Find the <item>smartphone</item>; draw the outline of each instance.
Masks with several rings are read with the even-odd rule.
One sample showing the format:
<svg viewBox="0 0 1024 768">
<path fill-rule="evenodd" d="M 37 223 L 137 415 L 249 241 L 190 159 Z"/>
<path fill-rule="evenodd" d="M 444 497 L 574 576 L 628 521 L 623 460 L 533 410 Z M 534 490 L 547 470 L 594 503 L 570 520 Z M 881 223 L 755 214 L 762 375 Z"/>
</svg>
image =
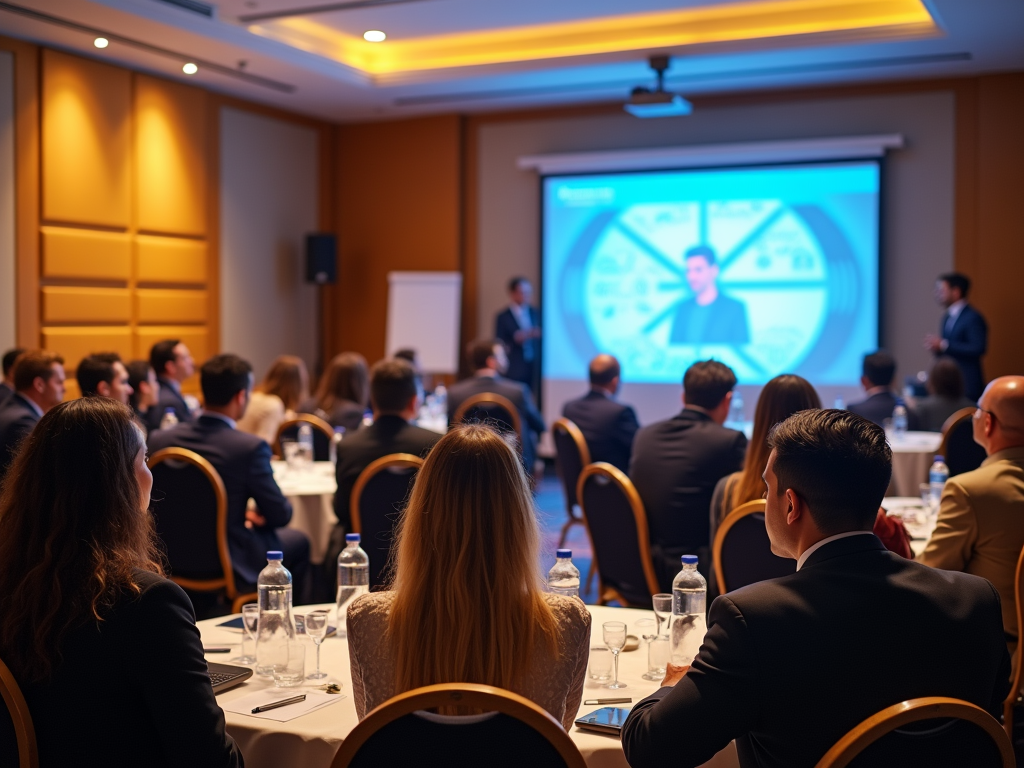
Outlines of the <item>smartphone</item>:
<svg viewBox="0 0 1024 768">
<path fill-rule="evenodd" d="M 618 736 L 624 723 L 630 712 L 630 708 L 612 707 L 604 707 L 575 719 L 575 724 L 582 729 L 611 734 Z"/>
</svg>

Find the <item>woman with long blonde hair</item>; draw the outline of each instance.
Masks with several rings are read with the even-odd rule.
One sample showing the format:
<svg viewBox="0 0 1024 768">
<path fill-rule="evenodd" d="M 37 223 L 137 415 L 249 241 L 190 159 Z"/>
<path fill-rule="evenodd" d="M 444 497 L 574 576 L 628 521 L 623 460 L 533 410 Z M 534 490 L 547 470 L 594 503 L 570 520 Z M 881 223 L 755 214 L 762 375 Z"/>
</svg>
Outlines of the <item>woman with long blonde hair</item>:
<svg viewBox="0 0 1024 768">
<path fill-rule="evenodd" d="M 259 436 L 273 447 L 280 426 L 285 420 L 294 417 L 297 407 L 308 395 L 308 374 L 303 360 L 297 356 L 284 355 L 276 358 L 260 383 L 255 387 L 244 415 L 237 423 L 237 428 L 241 431 Z"/>
<path fill-rule="evenodd" d="M 545 593 L 539 566 L 539 531 L 528 481 L 516 452 L 492 429 L 478 424 L 455 427 L 433 447 L 418 475 L 394 545 L 394 564 L 390 591 L 368 594 L 350 605 L 347 621 L 355 705 L 360 718 L 393 695 L 426 685 L 451 682 L 467 682 L 492 685 L 516 692 L 544 707 L 568 730 L 580 703 L 589 653 L 590 615 L 579 599 Z"/>
<path fill-rule="evenodd" d="M 360 428 L 369 403 L 370 386 L 368 364 L 363 356 L 353 352 L 344 352 L 335 356 L 330 362 L 321 377 L 315 395 L 299 405 L 299 412 L 315 414 L 335 427 L 344 427 L 347 434 Z"/>
</svg>

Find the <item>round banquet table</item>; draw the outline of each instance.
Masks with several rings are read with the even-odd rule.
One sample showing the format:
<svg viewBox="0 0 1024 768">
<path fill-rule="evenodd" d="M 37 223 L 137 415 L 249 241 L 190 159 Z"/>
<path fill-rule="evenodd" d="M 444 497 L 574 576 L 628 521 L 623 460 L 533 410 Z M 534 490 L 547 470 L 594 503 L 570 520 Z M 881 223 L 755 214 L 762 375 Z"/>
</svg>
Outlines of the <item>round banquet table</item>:
<svg viewBox="0 0 1024 768">
<path fill-rule="evenodd" d="M 227 731 L 240 746 L 247 768 L 280 768 L 285 765 L 306 768 L 328 768 L 340 744 L 358 722 L 352 694 L 347 639 L 331 636 L 321 645 L 321 668 L 330 675 L 328 681 L 341 683 L 342 695 L 337 702 L 286 722 L 279 722 L 226 711 Z M 613 692 L 588 679 L 583 692 L 583 699 L 630 696 L 634 704 L 657 689 L 659 684 L 641 678 L 647 667 L 646 644 L 642 643 L 638 651 L 620 654 L 619 677 L 629 687 Z M 628 768 L 618 737 L 583 731 L 573 725 L 569 734 L 591 768 Z M 602 622 L 613 620 L 625 621 L 631 634 L 638 635 L 634 623 L 641 618 L 653 617 L 653 612 L 602 606 L 586 606 L 593 616 L 592 637 L 600 638 Z M 216 626 L 232 617 L 225 616 L 198 622 L 204 645 L 231 646 L 234 656 L 239 651 L 241 632 Z M 218 701 L 224 708 L 233 700 L 273 686 L 273 682 L 253 676 L 246 683 L 217 695 Z M 705 764 L 705 768 L 738 768 L 734 744 L 730 744 Z M 307 639 L 306 671 L 311 673 L 316 662 L 313 642 Z M 334 625 L 334 605 L 298 606 L 293 611 L 299 615 L 315 608 L 329 608 Z M 327 681 L 307 681 L 307 686 L 292 689 L 296 694 L 316 690 L 315 686 Z M 207 656 L 209 661 L 229 663 L 226 653 Z M 577 716 L 599 709 L 601 705 L 581 705 Z M 598 641 L 591 646 L 603 645 Z"/>
<path fill-rule="evenodd" d="M 887 496 L 918 497 L 920 492 L 920 484 L 928 481 L 928 473 L 936 452 L 940 446 L 942 439 L 941 433 L 932 432 L 910 431 L 898 438 L 893 432 L 886 432 L 893 455 L 892 477 Z"/>
<path fill-rule="evenodd" d="M 888 514 L 901 518 L 911 538 L 911 548 L 916 558 L 924 552 L 928 541 L 937 524 L 937 512 L 924 507 L 919 495 L 914 497 L 885 497 L 882 502 L 882 506 Z"/>
<path fill-rule="evenodd" d="M 314 462 L 310 467 L 300 470 L 290 470 L 285 461 L 275 460 L 271 462 L 275 480 L 293 507 L 293 515 L 288 527 L 301 531 L 307 536 L 310 542 L 311 563 L 318 564 L 323 563 L 331 532 L 337 522 L 333 506 L 334 495 L 337 488 L 334 463 L 328 461 Z"/>
</svg>

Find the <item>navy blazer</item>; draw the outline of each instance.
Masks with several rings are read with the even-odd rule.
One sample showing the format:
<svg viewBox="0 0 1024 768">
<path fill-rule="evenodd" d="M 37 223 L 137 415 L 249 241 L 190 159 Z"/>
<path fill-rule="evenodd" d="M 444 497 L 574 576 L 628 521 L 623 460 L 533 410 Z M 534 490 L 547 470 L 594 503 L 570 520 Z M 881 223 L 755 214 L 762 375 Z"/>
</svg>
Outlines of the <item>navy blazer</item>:
<svg viewBox="0 0 1024 768">
<path fill-rule="evenodd" d="M 965 396 L 975 402 L 982 394 L 985 382 L 981 364 L 981 356 L 985 354 L 987 347 L 987 324 L 982 315 L 972 306 L 968 304 L 961 311 L 948 333 L 946 329 L 947 312 L 943 314 L 940 326 L 940 337 L 948 342 L 946 350 L 939 353 L 953 358 L 959 365 L 964 376 Z"/>
<path fill-rule="evenodd" d="M 509 364 L 505 376 L 515 381 L 521 382 L 532 388 L 534 381 L 534 372 L 539 362 L 540 346 L 537 339 L 532 338 L 520 343 L 515 341 L 514 334 L 522 329 L 510 307 L 496 315 L 495 328 L 495 337 L 503 341 L 508 352 Z M 539 314 L 533 306 L 526 306 L 533 327 L 539 327 L 540 321 Z M 531 359 L 527 360 L 527 352 L 531 355 Z"/>
<path fill-rule="evenodd" d="M 4 382 L 0 380 L 0 405 L 4 402 L 13 394 L 14 390 L 8 385 Z"/>
<path fill-rule="evenodd" d="M 0 404 L 0 481 L 4 478 L 20 443 L 32 430 L 41 417 L 31 403 L 20 393 L 14 393 Z"/>
<path fill-rule="evenodd" d="M 1009 686 L 1010 663 L 1003 630 L 998 593 L 987 580 L 972 575 L 930 568 L 890 553 L 874 535 L 857 535 L 830 542 L 812 553 L 801 570 L 791 575 L 753 584 L 717 598 L 711 607 L 705 641 L 687 674 L 673 687 L 663 687 L 634 706 L 622 730 L 622 746 L 631 768 L 698 767 L 735 738 L 742 768 L 811 768 L 849 729 L 886 707 L 915 697 L 946 696 L 970 701 L 998 717 Z"/>
<path fill-rule="evenodd" d="M 592 462 L 607 462 L 628 473 L 634 437 L 639 425 L 635 411 L 631 406 L 622 404 L 600 391 L 593 389 L 583 397 L 567 402 L 563 408 L 563 416 L 576 424 L 586 439 Z"/>
<path fill-rule="evenodd" d="M 160 423 L 168 408 L 172 409 L 179 422 L 189 421 L 194 417 L 188 405 L 183 396 L 174 389 L 172 383 L 164 377 L 157 377 L 160 388 L 159 400 L 155 406 L 151 406 L 147 412 L 147 426 L 151 431 L 160 429 Z"/>
<path fill-rule="evenodd" d="M 847 406 L 847 410 L 863 417 L 873 422 L 879 426 L 883 426 L 884 420 L 892 418 L 895 407 L 900 403 L 906 407 L 904 401 L 888 390 L 874 394 L 862 401 L 851 403 Z M 916 414 L 908 407 L 908 429 L 917 431 L 919 421 Z"/>
<path fill-rule="evenodd" d="M 747 317 L 746 305 L 738 299 L 720 293 L 713 302 L 705 307 L 699 307 L 694 297 L 679 303 L 670 338 L 670 344 L 749 344 L 749 325 Z M 707 313 L 704 323 L 698 328 L 695 318 L 701 310 Z"/>
<path fill-rule="evenodd" d="M 223 480 L 228 497 L 227 522 L 228 541 L 234 570 L 245 585 L 255 585 L 259 572 L 266 566 L 266 551 L 283 549 L 274 529 L 289 525 L 292 515 L 292 507 L 274 480 L 270 462 L 271 452 L 269 445 L 259 437 L 234 429 L 222 419 L 212 416 L 202 416 L 194 422 L 183 422 L 168 429 L 151 431 L 148 442 L 150 453 L 169 447 L 181 447 L 198 453 L 212 464 Z M 245 513 L 249 498 L 254 499 L 259 514 L 266 519 L 266 526 L 249 528 L 245 527 Z"/>
</svg>

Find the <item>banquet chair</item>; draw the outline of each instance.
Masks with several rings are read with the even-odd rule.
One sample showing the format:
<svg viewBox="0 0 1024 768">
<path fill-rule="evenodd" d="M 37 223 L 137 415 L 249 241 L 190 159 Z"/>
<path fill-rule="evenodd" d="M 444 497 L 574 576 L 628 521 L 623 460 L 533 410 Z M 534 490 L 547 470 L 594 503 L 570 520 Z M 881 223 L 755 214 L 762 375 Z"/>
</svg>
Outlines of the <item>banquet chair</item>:
<svg viewBox="0 0 1024 768">
<path fill-rule="evenodd" d="M 583 520 L 577 513 L 578 501 L 576 493 L 576 487 L 580 474 L 585 466 L 591 463 L 589 448 L 584 436 L 576 424 L 569 419 L 561 418 L 552 425 L 552 435 L 556 452 L 556 468 L 563 487 L 568 518 L 561 530 L 558 547 L 563 547 L 569 531 L 573 525 L 582 524 Z"/>
<path fill-rule="evenodd" d="M 1003 726 L 1007 735 L 1012 741 L 1013 735 L 1014 708 L 1020 700 L 1024 683 L 1024 643 L 1018 637 L 1013 660 L 1013 672 L 1011 688 L 1003 704 Z M 1024 624 L 1024 603 L 1024 581 L 1024 548 L 1018 558 L 1015 574 L 1015 599 L 1018 633 Z"/>
<path fill-rule="evenodd" d="M 361 534 L 361 546 L 369 557 L 370 589 L 377 590 L 384 586 L 394 538 L 402 508 L 410 493 L 416 475 L 424 460 L 412 454 L 399 453 L 385 456 L 374 461 L 361 472 L 353 486 L 350 498 L 351 519 L 353 532 Z"/>
<path fill-rule="evenodd" d="M 439 761 L 449 768 L 502 768 L 529 765 L 533 768 L 585 768 L 585 761 L 572 740 L 554 717 L 535 703 L 517 694 L 495 687 L 469 683 L 451 683 L 422 687 L 393 697 L 370 712 L 344 740 L 330 768 L 368 768 L 387 765 L 421 765 L 426 763 L 425 756 L 444 756 Z M 437 715 L 429 711 L 438 709 L 470 711 L 478 714 Z"/>
<path fill-rule="evenodd" d="M 766 530 L 764 514 L 766 503 L 762 498 L 745 503 L 734 509 L 726 516 L 719 526 L 713 543 L 712 560 L 718 588 L 721 594 L 756 582 L 791 574 L 795 572 L 795 560 L 782 558 L 772 553 L 770 541 Z"/>
<path fill-rule="evenodd" d="M 599 461 L 584 467 L 577 482 L 577 495 L 592 547 L 593 561 L 599 577 L 598 602 L 603 605 L 614 599 L 625 606 L 648 608 L 651 604 L 652 596 L 660 591 L 651 555 L 646 514 L 639 494 L 627 476 L 611 464 Z"/>
<path fill-rule="evenodd" d="M 12 723 L 17 747 L 18 763 L 18 768 L 35 768 L 39 765 L 37 743 L 32 719 L 25 699 L 18 684 L 10 670 L 2 660 L 0 660 L 0 693 Z"/>
<path fill-rule="evenodd" d="M 502 432 L 513 432 L 518 440 L 518 450 L 522 451 L 523 440 L 521 419 L 517 408 L 510 400 L 499 394 L 486 392 L 474 395 L 468 398 L 458 407 L 453 415 L 452 423 L 470 422 L 474 421 L 495 423 Z"/>
<path fill-rule="evenodd" d="M 227 539 L 227 494 L 221 477 L 210 463 L 197 453 L 178 447 L 170 447 L 158 451 L 150 457 L 148 464 L 153 476 L 152 507 L 158 536 L 164 546 L 172 580 L 184 589 L 196 592 L 223 592 L 232 603 L 232 613 L 239 613 L 243 604 L 257 600 L 257 593 L 240 593 L 235 580 Z"/>
<path fill-rule="evenodd" d="M 820 759 L 815 768 L 837 768 L 886 765 L 921 766 L 928 765 L 970 765 L 974 768 L 1000 767 L 1011 768 L 1015 765 L 1012 743 L 995 719 L 988 712 L 969 702 L 948 697 L 926 697 L 905 701 L 889 707 L 861 722 L 846 734 Z M 906 727 L 916 723 L 923 724 L 910 728 Z"/>
<path fill-rule="evenodd" d="M 951 477 L 978 468 L 986 457 L 985 449 L 974 441 L 972 421 L 976 408 L 964 408 L 954 413 L 947 419 L 942 428 L 942 441 L 937 453 L 943 456 Z"/>
<path fill-rule="evenodd" d="M 294 418 L 286 420 L 280 425 L 274 442 L 273 449 L 275 455 L 284 458 L 281 444 L 283 439 L 296 440 L 299 427 L 304 424 L 308 424 L 312 427 L 313 435 L 314 461 L 330 461 L 330 448 L 334 435 L 334 431 L 330 424 L 315 414 L 296 414 Z"/>
</svg>

